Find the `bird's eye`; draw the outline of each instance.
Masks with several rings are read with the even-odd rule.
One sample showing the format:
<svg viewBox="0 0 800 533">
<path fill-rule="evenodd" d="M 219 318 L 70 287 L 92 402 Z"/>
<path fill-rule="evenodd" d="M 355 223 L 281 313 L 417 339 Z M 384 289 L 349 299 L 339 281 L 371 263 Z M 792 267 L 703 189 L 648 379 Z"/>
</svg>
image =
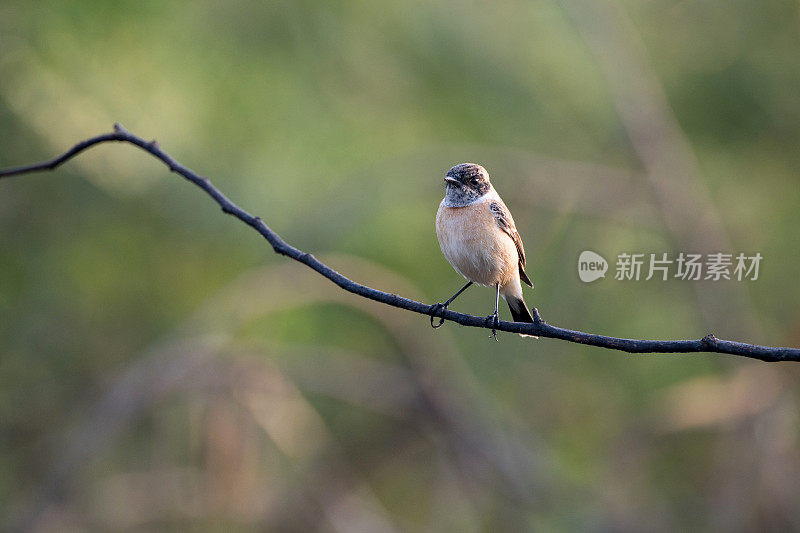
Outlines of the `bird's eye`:
<svg viewBox="0 0 800 533">
<path fill-rule="evenodd" d="M 474 177 L 470 179 L 470 183 L 473 185 L 477 185 L 479 183 L 479 179 L 476 177 Z"/>
</svg>

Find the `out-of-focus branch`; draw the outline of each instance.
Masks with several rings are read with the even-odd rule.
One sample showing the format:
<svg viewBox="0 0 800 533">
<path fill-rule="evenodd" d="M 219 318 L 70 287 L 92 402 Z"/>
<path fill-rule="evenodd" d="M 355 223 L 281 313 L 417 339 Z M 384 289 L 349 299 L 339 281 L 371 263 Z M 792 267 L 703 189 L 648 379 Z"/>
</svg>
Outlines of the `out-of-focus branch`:
<svg viewBox="0 0 800 533">
<path fill-rule="evenodd" d="M 467 326 L 487 329 L 491 327 L 485 318 L 444 309 L 359 284 L 334 270 L 311 255 L 287 243 L 258 217 L 251 215 L 232 202 L 206 178 L 199 175 L 179 163 L 161 149 L 156 141 L 147 141 L 129 132 L 117 123 L 113 133 L 104 134 L 82 141 L 61 155 L 47 161 L 0 171 L 0 178 L 46 170 L 52 170 L 90 147 L 107 142 L 125 142 L 136 146 L 160 160 L 173 172 L 177 173 L 203 190 L 221 207 L 224 213 L 232 215 L 253 228 L 267 240 L 277 254 L 286 256 L 306 265 L 348 292 L 395 307 L 425 315 L 433 315 Z M 617 338 L 571 330 L 550 325 L 542 320 L 537 310 L 532 309 L 536 322 L 532 324 L 501 321 L 496 330 L 527 334 L 634 353 L 685 353 L 708 352 L 732 354 L 767 361 L 800 361 L 800 348 L 770 347 L 718 339 L 710 334 L 701 339 L 693 340 L 642 340 Z"/>
<path fill-rule="evenodd" d="M 675 245 L 684 250 L 725 250 L 731 248 L 722 218 L 700 176 L 701 172 L 689 141 L 670 106 L 661 83 L 653 69 L 645 47 L 623 7 L 618 3 L 605 0 L 562 0 L 562 3 L 599 67 L 622 125 L 645 171 L 644 176 L 651 189 L 654 202 Z M 697 296 L 697 306 L 706 322 L 713 327 L 726 327 L 746 336 L 755 335 L 760 331 L 758 315 L 743 291 L 721 290 L 717 284 L 712 291 L 710 281 L 691 284 Z"/>
</svg>

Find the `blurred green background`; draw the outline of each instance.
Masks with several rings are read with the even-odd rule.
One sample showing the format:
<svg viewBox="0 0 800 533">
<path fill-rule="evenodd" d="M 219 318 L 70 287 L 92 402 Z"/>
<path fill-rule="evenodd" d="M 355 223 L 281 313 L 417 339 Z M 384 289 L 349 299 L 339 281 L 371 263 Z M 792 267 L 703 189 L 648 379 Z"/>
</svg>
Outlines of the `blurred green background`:
<svg viewBox="0 0 800 533">
<path fill-rule="evenodd" d="M 427 318 L 359 299 L 273 252 L 254 231 L 222 213 L 206 196 L 131 146 L 103 145 L 55 171 L 0 181 L 0 522 L 7 528 L 43 531 L 100 530 L 495 531 L 531 530 L 783 530 L 800 528 L 799 367 L 714 355 L 630 355 L 546 339 L 532 340 L 504 333 L 493 343 L 484 331 L 449 324 L 434 332 Z M 798 346 L 800 155 L 800 6 L 794 1 L 354 1 L 2 1 L 0 5 L 0 168 L 46 159 L 119 123 L 162 146 L 284 237 L 359 282 L 431 303 L 448 298 L 463 282 L 439 252 L 432 224 L 446 169 L 460 161 L 482 162 L 514 214 L 536 288 L 525 295 L 550 324 L 634 338 L 698 338 L 706 334 L 762 344 Z M 764 257 L 757 282 L 614 281 L 615 255 L 622 252 L 760 252 Z M 576 274 L 577 256 L 589 248 L 613 262 L 607 279 L 584 285 Z M 494 300 L 490 289 L 473 288 L 456 302 L 455 309 L 486 316 Z"/>
</svg>

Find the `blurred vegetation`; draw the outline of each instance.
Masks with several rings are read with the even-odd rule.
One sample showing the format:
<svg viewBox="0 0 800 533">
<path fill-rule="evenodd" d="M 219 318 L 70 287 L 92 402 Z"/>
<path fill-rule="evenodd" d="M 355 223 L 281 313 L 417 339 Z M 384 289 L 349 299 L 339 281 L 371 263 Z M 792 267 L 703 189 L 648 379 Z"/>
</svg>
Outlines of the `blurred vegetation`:
<svg viewBox="0 0 800 533">
<path fill-rule="evenodd" d="M 213 203 L 148 157 L 124 145 L 92 149 L 55 173 L 2 180 L 0 189 L 0 524 L 43 531 L 127 529 L 409 531 L 760 529 L 800 529 L 798 369 L 714 355 L 633 356 L 545 339 L 534 341 L 507 334 L 491 343 L 483 331 L 450 325 L 433 332 L 425 318 L 363 301 L 274 254 L 249 228 L 221 214 Z M 798 213 L 800 153 L 800 9 L 795 1 L 607 1 L 624 31 L 588 17 L 597 32 L 619 38 L 638 54 L 659 84 L 693 163 L 692 190 L 670 189 L 699 203 L 697 230 L 738 251 L 763 253 L 762 273 L 757 282 L 579 282 L 574 266 L 581 250 L 592 249 L 611 259 L 622 251 L 693 252 L 670 231 L 601 62 L 626 70 L 625 56 L 609 58 L 576 24 L 577 2 L 483 2 L 351 1 L 203 2 L 2 0 L 0 4 L 0 168 L 42 160 L 119 122 L 138 135 L 149 136 L 295 245 L 319 256 L 355 280 L 431 303 L 447 298 L 462 283 L 439 252 L 432 224 L 446 168 L 463 160 L 483 163 L 515 215 L 536 289 L 525 294 L 551 324 L 612 335 L 645 338 L 696 338 L 706 334 L 771 345 L 800 345 Z M 491 310 L 492 292 L 477 288 L 466 293 L 454 308 L 483 316 Z M 722 231 L 701 223 L 705 211 L 719 214 Z"/>
</svg>

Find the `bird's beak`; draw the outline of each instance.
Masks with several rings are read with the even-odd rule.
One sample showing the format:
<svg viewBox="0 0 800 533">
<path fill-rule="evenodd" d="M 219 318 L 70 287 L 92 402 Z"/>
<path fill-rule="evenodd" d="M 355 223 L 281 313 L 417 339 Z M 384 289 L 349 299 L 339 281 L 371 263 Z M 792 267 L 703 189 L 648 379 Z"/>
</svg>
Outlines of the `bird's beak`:
<svg viewBox="0 0 800 533">
<path fill-rule="evenodd" d="M 445 182 L 450 183 L 456 185 L 460 185 L 460 182 L 452 177 L 446 176 L 444 179 Z"/>
</svg>

